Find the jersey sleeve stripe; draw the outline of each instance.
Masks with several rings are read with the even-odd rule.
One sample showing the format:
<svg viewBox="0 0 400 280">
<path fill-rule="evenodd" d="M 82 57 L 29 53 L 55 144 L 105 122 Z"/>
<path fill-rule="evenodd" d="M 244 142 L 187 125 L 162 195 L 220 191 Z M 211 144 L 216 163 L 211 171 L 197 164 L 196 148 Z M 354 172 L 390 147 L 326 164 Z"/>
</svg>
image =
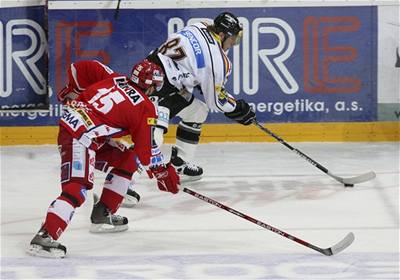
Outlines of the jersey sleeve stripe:
<svg viewBox="0 0 400 280">
<path fill-rule="evenodd" d="M 221 53 L 221 57 L 223 58 L 224 71 L 223 76 L 225 81 L 225 79 L 229 69 L 229 63 L 226 56 L 221 47 L 219 47 L 220 53 Z"/>
</svg>

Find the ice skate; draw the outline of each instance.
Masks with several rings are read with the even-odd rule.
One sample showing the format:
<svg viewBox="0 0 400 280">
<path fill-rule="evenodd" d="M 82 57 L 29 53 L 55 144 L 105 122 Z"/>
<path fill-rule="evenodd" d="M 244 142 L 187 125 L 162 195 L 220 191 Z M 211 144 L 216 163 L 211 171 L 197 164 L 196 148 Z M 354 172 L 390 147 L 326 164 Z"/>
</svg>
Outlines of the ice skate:
<svg viewBox="0 0 400 280">
<path fill-rule="evenodd" d="M 129 208 L 133 207 L 139 203 L 140 199 L 140 195 L 135 191 L 129 187 L 127 193 L 124 198 L 122 202 L 121 207 L 124 207 Z"/>
<path fill-rule="evenodd" d="M 128 228 L 128 218 L 121 216 L 112 214 L 110 210 L 100 201 L 98 203 L 94 204 L 91 216 L 91 220 L 92 224 L 91 225 L 90 232 L 95 233 L 104 233 L 117 232 L 126 231 Z"/>
<path fill-rule="evenodd" d="M 39 231 L 34 237 L 30 243 L 27 253 L 33 256 L 43 257 L 48 258 L 64 258 L 66 254 L 66 247 L 62 245 L 58 242 L 54 241 L 52 237 L 48 234 L 46 230 L 42 227 Z"/>
<path fill-rule="evenodd" d="M 172 165 L 173 165 L 176 170 L 177 173 L 180 177 L 180 181 L 183 182 L 196 181 L 201 179 L 203 173 L 203 169 L 202 168 L 198 166 L 185 161 L 180 157 L 178 155 L 178 151 L 176 147 L 172 147 L 171 160 Z"/>
</svg>

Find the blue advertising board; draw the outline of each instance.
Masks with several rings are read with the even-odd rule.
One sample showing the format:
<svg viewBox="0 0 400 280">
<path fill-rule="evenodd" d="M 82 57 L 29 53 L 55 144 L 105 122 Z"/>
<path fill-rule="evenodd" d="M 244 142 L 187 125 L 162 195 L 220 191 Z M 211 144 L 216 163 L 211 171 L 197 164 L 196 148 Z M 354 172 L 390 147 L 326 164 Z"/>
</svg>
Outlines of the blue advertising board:
<svg viewBox="0 0 400 280">
<path fill-rule="evenodd" d="M 3 110 L 15 109 L 13 110 L 28 109 L 48 109 L 47 71 L 48 67 L 47 52 L 47 42 L 45 28 L 47 25 L 44 6 L 31 6 L 28 7 L 0 8 L 0 96 L 0 109 Z"/>
<path fill-rule="evenodd" d="M 228 10 L 238 16 L 243 25 L 244 35 L 242 43 L 228 53 L 233 65 L 233 71 L 226 86 L 228 91 L 236 97 L 245 99 L 254 106 L 259 122 L 322 122 L 375 121 L 377 117 L 377 7 L 282 7 L 260 8 L 236 8 Z M 73 61 L 87 59 L 97 59 L 108 65 L 117 72 L 128 74 L 133 64 L 141 59 L 165 41 L 169 33 L 177 31 L 185 25 L 195 21 L 213 18 L 225 9 L 124 9 L 119 11 L 118 19 L 114 19 L 114 10 L 49 10 L 49 84 L 54 92 L 59 90 L 66 84 L 66 67 Z M 2 125 L 56 125 L 60 109 L 53 95 L 51 107 L 54 111 L 45 116 L 31 116 L 28 122 L 28 115 L 16 117 L 2 116 Z M 232 122 L 217 112 L 210 112 L 207 123 L 227 123 Z"/>
</svg>

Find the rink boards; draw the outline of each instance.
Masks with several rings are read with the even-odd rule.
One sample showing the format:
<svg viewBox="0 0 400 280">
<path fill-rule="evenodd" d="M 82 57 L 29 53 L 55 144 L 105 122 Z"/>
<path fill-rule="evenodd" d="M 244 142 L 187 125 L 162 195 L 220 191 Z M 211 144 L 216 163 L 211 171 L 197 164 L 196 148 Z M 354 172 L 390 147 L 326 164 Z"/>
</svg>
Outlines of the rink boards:
<svg viewBox="0 0 400 280">
<path fill-rule="evenodd" d="M 244 27 L 245 34 L 241 46 L 233 48 L 229 54 L 234 67 L 226 88 L 237 98 L 242 98 L 249 102 L 255 110 L 259 121 L 269 125 L 290 141 L 398 141 L 400 136 L 398 123 L 400 112 L 398 96 L 399 88 L 399 69 L 396 63 L 397 32 L 392 22 L 398 21 L 398 9 L 393 9 L 393 2 L 378 6 L 355 3 L 353 7 L 336 5 L 332 2 L 331 6 L 311 4 L 307 7 L 291 3 L 258 7 L 256 3 L 248 3 L 247 7 L 238 2 L 228 10 L 237 14 Z M 109 65 L 118 72 L 129 73 L 131 65 L 162 43 L 169 34 L 178 30 L 187 24 L 200 20 L 209 21 L 220 12 L 229 9 L 216 3 L 209 3 L 211 8 L 204 8 L 202 2 L 187 1 L 182 9 L 174 4 L 164 7 L 165 3 L 123 2 L 116 18 L 115 1 L 50 1 L 46 10 L 43 0 L 31 1 L 19 1 L 18 5 L 6 0 L 0 9 L 3 38 L 1 42 L 5 47 L 0 56 L 5 71 L 1 72 L 0 93 L 1 145 L 54 143 L 58 120 L 63 111 L 54 94 L 65 85 L 66 67 L 73 61 L 84 59 L 97 59 Z M 211 111 L 204 126 L 202 142 L 219 141 L 269 141 L 255 129 L 235 125 L 221 113 Z M 167 137 L 167 143 L 172 139 L 177 126 L 173 125 Z M 35 108 L 43 111 L 26 111 Z M 201 5 L 201 10 L 192 6 Z M 46 95 L 48 86 L 50 98 Z M 197 91 L 196 96 L 203 99 Z"/>
<path fill-rule="evenodd" d="M 397 122 L 366 122 L 362 123 L 304 123 L 282 124 L 264 124 L 271 130 L 286 140 L 292 142 L 342 142 L 367 141 L 371 142 L 376 141 L 400 141 L 400 124 Z M 277 141 L 254 126 L 244 126 L 237 124 L 204 124 L 200 143 L 217 142 L 266 142 Z M 41 126 L 37 127 L 0 127 L 0 145 L 6 145 L 48 144 L 56 144 L 58 130 L 58 126 Z M 174 143 L 177 125 L 171 125 L 168 132 L 165 137 L 165 143 Z M 130 138 L 123 139 L 130 142 Z"/>
</svg>

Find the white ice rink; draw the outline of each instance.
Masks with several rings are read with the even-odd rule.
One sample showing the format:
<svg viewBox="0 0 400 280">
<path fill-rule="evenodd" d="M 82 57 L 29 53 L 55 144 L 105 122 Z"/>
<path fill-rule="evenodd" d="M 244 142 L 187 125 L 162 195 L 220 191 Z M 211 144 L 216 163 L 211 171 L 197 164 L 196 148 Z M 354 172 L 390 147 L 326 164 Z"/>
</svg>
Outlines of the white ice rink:
<svg viewBox="0 0 400 280">
<path fill-rule="evenodd" d="M 37 258 L 26 255 L 25 250 L 44 218 L 48 204 L 60 194 L 59 179 L 59 156 L 56 146 L 41 146 L 1 147 L 1 279 L 268 279 L 399 279 L 399 143 L 290 143 L 336 174 L 343 177 L 356 175 L 372 170 L 378 175 L 374 180 L 349 188 L 344 187 L 297 155 L 278 143 L 216 143 L 199 145 L 197 163 L 206 169 L 203 181 L 184 185 L 196 191 L 255 218 L 323 248 L 332 246 L 349 232 L 355 232 L 355 241 L 351 246 L 336 256 L 328 257 L 182 192 L 176 195 L 160 192 L 153 181 L 140 176 L 136 189 L 143 199 L 136 208 L 119 210 L 130 219 L 130 228 L 127 232 L 105 235 L 96 235 L 88 232 L 92 198 L 77 210 L 69 227 L 60 240 L 68 248 L 67 258 L 59 260 Z M 104 175 L 98 174 L 94 192 L 99 193 Z"/>
</svg>

